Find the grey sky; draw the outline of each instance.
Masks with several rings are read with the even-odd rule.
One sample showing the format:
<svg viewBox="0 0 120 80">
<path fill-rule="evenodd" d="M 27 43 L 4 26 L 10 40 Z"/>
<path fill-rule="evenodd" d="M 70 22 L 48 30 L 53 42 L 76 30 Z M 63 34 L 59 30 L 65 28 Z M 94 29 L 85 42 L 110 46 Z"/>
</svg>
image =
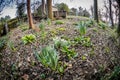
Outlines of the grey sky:
<svg viewBox="0 0 120 80">
<path fill-rule="evenodd" d="M 69 7 L 70 8 L 74 7 L 77 8 L 81 6 L 82 7 L 87 9 L 88 10 L 89 10 L 91 5 L 93 5 L 93 0 L 54 0 L 53 4 L 58 3 L 62 3 L 62 2 L 66 3 Z M 11 8 L 7 8 L 2 12 L 2 16 L 1 14 L 0 17 L 4 16 L 3 17 L 6 15 L 10 15 L 12 18 L 15 17 L 16 9 L 15 7 Z M 98 0 L 98 4 L 99 8 L 103 7 L 103 0 Z"/>
<path fill-rule="evenodd" d="M 88 9 L 90 8 L 90 5 L 93 5 L 93 0 L 71 0 L 73 1 L 69 0 L 58 0 L 58 3 L 64 2 L 65 3 L 68 5 L 69 5 L 70 8 L 75 7 L 77 8 L 81 6 Z M 99 7 L 100 6 L 101 6 L 103 2 L 103 0 L 98 0 Z"/>
</svg>

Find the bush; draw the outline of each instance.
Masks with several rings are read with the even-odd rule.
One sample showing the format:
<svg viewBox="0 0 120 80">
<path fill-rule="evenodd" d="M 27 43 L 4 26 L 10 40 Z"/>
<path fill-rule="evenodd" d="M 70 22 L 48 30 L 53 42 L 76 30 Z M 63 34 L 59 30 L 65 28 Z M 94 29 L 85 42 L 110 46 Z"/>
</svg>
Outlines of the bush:
<svg viewBox="0 0 120 80">
<path fill-rule="evenodd" d="M 10 20 L 6 23 L 8 23 L 8 27 L 11 28 L 13 28 L 17 26 L 18 19 L 13 19 L 11 20 Z"/>
<path fill-rule="evenodd" d="M 31 43 L 36 40 L 36 36 L 32 34 L 28 34 L 30 35 L 24 35 L 26 36 L 22 37 L 22 40 L 24 44 Z"/>
</svg>

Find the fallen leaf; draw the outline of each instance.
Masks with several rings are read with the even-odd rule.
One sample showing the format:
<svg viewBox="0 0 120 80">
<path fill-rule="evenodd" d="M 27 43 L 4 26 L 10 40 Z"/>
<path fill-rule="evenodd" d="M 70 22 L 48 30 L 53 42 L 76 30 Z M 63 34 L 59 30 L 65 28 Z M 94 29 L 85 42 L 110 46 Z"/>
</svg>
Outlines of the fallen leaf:
<svg viewBox="0 0 120 80">
<path fill-rule="evenodd" d="M 28 80 L 29 79 L 29 75 L 25 74 L 21 77 L 25 80 Z"/>
</svg>

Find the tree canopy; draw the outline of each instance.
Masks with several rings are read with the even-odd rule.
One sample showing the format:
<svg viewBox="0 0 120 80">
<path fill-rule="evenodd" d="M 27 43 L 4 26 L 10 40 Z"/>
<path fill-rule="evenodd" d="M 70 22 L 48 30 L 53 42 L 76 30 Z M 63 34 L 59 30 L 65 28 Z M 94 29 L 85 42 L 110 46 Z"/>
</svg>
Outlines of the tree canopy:
<svg viewBox="0 0 120 80">
<path fill-rule="evenodd" d="M 6 6 L 9 6 L 14 3 L 15 0 L 0 0 L 0 14 Z"/>
<path fill-rule="evenodd" d="M 55 4 L 55 6 L 59 9 L 57 10 L 65 11 L 69 12 L 70 10 L 67 4 L 63 3 L 59 3 L 61 4 Z"/>
</svg>

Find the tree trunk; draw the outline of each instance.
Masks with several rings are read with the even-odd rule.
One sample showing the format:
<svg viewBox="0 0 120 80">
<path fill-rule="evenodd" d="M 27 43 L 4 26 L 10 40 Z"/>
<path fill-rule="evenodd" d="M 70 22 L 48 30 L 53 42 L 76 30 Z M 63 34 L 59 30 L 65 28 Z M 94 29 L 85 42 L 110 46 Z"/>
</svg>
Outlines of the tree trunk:
<svg viewBox="0 0 120 80">
<path fill-rule="evenodd" d="M 42 13 L 42 17 L 45 17 L 46 15 L 45 4 L 45 0 L 42 0 L 42 8 L 41 9 Z"/>
<path fill-rule="evenodd" d="M 94 10 L 92 5 L 91 7 L 90 10 L 91 8 L 92 18 L 94 16 L 93 13 L 94 15 Z"/>
<path fill-rule="evenodd" d="M 9 30 L 7 22 L 4 24 L 2 36 L 6 35 L 9 31 Z"/>
<path fill-rule="evenodd" d="M 32 29 L 30 28 L 35 29 L 35 27 L 33 23 L 32 15 L 31 12 L 31 8 L 30 3 L 31 5 L 31 0 L 27 0 L 27 12 L 29 23 L 29 28 Z"/>
<path fill-rule="evenodd" d="M 47 0 L 47 7 L 48 11 L 47 9 L 48 13 L 48 17 L 49 19 L 53 19 L 53 15 L 52 8 L 52 0 Z"/>
<path fill-rule="evenodd" d="M 98 7 L 97 0 L 94 0 L 94 20 L 96 20 L 97 24 L 99 22 L 98 17 Z"/>
<path fill-rule="evenodd" d="M 119 7 L 119 15 L 118 22 L 118 26 L 117 31 L 120 37 L 120 5 Z"/>
<path fill-rule="evenodd" d="M 117 32 L 120 37 L 120 0 L 116 0 L 117 4 L 118 3 L 119 14 L 118 18 L 119 16 L 118 21 L 118 25 Z"/>
<path fill-rule="evenodd" d="M 112 10 L 112 5 L 111 7 L 112 3 L 111 0 L 109 0 L 109 13 L 110 23 L 113 29 L 114 27 L 113 17 Z"/>
</svg>

